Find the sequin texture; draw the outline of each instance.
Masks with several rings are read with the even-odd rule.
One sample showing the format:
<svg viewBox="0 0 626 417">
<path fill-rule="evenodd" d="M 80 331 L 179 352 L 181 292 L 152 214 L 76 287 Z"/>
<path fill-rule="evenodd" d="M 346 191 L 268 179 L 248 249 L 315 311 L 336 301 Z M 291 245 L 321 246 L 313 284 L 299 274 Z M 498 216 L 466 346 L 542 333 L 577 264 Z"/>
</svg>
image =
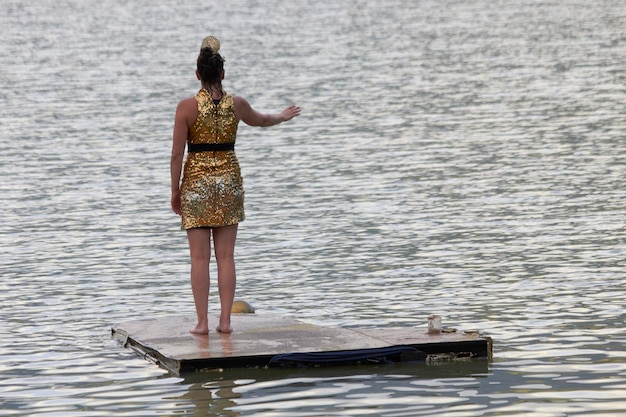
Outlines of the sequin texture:
<svg viewBox="0 0 626 417">
<path fill-rule="evenodd" d="M 236 224 L 244 220 L 244 188 L 239 163 L 234 151 L 207 151 L 188 153 L 184 166 L 181 190 L 182 230 L 198 227 L 217 227 Z M 196 96 L 198 107 L 198 117 L 189 132 L 188 143 L 228 143 L 235 142 L 238 124 L 234 109 L 232 96 L 225 94 L 217 106 L 204 88 Z"/>
</svg>

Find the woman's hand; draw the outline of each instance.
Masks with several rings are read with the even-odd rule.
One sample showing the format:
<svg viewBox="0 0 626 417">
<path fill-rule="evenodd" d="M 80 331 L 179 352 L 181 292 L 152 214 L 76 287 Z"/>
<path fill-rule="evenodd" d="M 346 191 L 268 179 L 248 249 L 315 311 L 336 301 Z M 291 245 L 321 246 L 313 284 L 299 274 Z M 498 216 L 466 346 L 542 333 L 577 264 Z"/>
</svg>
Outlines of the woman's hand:
<svg viewBox="0 0 626 417">
<path fill-rule="evenodd" d="M 293 105 L 291 105 L 283 110 L 280 114 L 282 121 L 288 121 L 294 118 L 295 117 L 300 115 L 300 107 Z"/>
</svg>

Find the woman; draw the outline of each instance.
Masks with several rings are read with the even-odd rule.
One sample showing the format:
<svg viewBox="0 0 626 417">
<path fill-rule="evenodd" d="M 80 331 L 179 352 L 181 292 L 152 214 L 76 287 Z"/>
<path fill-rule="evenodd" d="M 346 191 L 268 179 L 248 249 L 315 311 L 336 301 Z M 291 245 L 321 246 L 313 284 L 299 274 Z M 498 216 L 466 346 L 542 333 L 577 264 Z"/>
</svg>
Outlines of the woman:
<svg viewBox="0 0 626 417">
<path fill-rule="evenodd" d="M 289 106 L 278 114 L 264 114 L 254 110 L 244 98 L 227 94 L 222 87 L 224 76 L 224 61 L 219 52 L 219 41 L 213 37 L 207 37 L 203 42 L 197 61 L 196 75 L 202 87 L 196 96 L 182 100 L 176 108 L 171 159 L 171 203 L 173 211 L 182 217 L 181 228 L 186 230 L 189 243 L 191 262 L 191 284 L 197 316 L 197 325 L 189 331 L 194 334 L 209 334 L 208 324 L 209 266 L 212 236 L 217 268 L 218 282 L 221 310 L 217 332 L 229 334 L 232 330 L 230 320 L 236 285 L 234 250 L 238 223 L 244 220 L 244 190 L 239 164 L 234 151 L 238 122 L 242 121 L 251 126 L 272 126 L 292 119 L 300 114 L 299 106 Z M 189 149 L 183 170 L 183 157 L 186 144 Z M 183 175 L 181 184 L 181 170 Z"/>
</svg>

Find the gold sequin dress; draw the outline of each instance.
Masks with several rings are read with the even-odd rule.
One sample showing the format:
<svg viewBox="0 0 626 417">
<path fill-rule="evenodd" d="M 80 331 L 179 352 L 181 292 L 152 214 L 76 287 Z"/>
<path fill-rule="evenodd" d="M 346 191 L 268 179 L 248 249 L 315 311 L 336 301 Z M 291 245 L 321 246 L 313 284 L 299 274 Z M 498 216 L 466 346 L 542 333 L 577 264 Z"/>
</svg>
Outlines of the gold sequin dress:
<svg viewBox="0 0 626 417">
<path fill-rule="evenodd" d="M 182 229 L 202 227 L 217 227 L 236 224 L 244 220 L 244 187 L 239 164 L 234 149 L 238 124 L 234 109 L 232 96 L 225 93 L 217 105 L 205 89 L 201 89 L 195 98 L 198 104 L 198 118 L 190 130 L 187 141 L 189 151 L 184 166 L 181 188 Z M 230 150 L 191 151 L 197 144 L 233 144 Z"/>
</svg>

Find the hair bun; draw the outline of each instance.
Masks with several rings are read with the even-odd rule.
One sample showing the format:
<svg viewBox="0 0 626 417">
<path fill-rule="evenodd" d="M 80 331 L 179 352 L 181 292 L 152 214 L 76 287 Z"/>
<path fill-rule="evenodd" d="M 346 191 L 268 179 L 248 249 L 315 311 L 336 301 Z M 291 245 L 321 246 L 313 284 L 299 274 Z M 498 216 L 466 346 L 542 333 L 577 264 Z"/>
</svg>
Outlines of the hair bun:
<svg viewBox="0 0 626 417">
<path fill-rule="evenodd" d="M 220 48 L 220 42 L 216 37 L 212 36 L 209 36 L 205 37 L 201 45 L 201 50 L 204 48 L 209 47 L 215 55 L 218 52 Z"/>
</svg>

